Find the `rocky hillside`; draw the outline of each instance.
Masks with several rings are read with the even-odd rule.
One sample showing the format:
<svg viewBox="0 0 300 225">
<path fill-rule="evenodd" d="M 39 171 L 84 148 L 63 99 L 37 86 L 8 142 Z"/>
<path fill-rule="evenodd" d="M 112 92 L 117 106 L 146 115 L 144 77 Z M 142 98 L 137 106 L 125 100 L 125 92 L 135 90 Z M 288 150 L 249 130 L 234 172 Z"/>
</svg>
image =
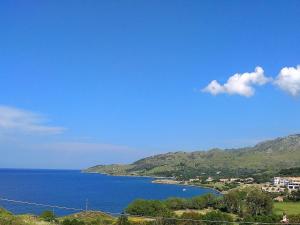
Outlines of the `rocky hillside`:
<svg viewBox="0 0 300 225">
<path fill-rule="evenodd" d="M 282 169 L 296 167 L 300 165 L 300 134 L 298 134 L 259 143 L 256 146 L 237 149 L 214 149 L 207 151 L 183 152 L 172 152 L 153 156 L 142 159 L 128 165 L 99 165 L 83 170 L 86 172 L 92 172 L 105 173 L 115 175 L 137 175 L 160 176 L 193 177 L 201 175 L 217 175 L 221 177 L 232 176 L 243 176 L 267 174 L 274 174 Z"/>
</svg>

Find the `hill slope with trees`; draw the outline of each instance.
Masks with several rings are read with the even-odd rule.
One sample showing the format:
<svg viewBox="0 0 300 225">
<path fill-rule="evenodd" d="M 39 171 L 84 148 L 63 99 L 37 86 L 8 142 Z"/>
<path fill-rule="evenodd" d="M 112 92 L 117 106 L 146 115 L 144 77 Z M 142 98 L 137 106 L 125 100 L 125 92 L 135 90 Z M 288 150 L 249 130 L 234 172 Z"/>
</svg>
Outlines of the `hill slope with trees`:
<svg viewBox="0 0 300 225">
<path fill-rule="evenodd" d="M 111 165 L 98 165 L 84 170 L 84 172 L 91 172 L 104 173 L 114 175 L 132 175 L 157 176 L 191 178 L 201 175 L 206 176 L 233 177 L 275 175 L 281 170 L 296 167 L 300 165 L 300 134 L 296 134 L 259 143 L 255 146 L 235 149 L 213 149 L 206 151 L 184 152 L 172 152 L 153 156 L 142 159 L 128 165 L 121 165 L 117 164 Z"/>
</svg>

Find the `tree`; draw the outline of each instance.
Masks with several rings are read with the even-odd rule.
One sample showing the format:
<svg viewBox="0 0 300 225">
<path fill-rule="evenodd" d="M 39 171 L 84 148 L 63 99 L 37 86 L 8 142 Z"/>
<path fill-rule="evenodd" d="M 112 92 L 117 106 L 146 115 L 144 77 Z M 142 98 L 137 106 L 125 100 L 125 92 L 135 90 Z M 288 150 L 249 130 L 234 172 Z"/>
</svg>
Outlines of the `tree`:
<svg viewBox="0 0 300 225">
<path fill-rule="evenodd" d="M 225 208 L 226 208 L 228 212 L 236 213 L 240 215 L 243 213 L 243 209 L 244 203 L 245 192 L 244 192 L 240 190 L 233 190 L 231 191 L 225 195 L 224 196 L 224 202 Z"/>
<path fill-rule="evenodd" d="M 175 210 L 185 209 L 188 208 L 188 200 L 183 198 L 168 198 L 165 202 L 166 206 L 170 209 Z"/>
<path fill-rule="evenodd" d="M 207 204 L 206 199 L 201 196 L 196 196 L 198 197 L 193 197 L 191 200 L 191 207 L 194 209 L 203 209 L 205 208 Z"/>
<path fill-rule="evenodd" d="M 153 216 L 168 217 L 173 215 L 172 211 L 170 211 L 164 202 L 157 200 L 144 200 L 138 199 L 140 200 L 136 200 L 130 204 L 129 205 L 126 209 L 125 211 L 130 214 L 133 215 L 149 216 Z"/>
<path fill-rule="evenodd" d="M 220 210 L 221 211 L 226 211 L 226 205 L 225 205 L 223 196 L 219 197 L 217 197 L 214 202 L 213 208 L 216 209 Z"/>
<path fill-rule="evenodd" d="M 246 202 L 247 210 L 249 214 L 254 216 L 261 215 L 269 215 L 272 213 L 273 205 L 272 199 L 265 193 L 263 192 L 259 189 L 254 189 L 247 193 Z"/>
<path fill-rule="evenodd" d="M 201 209 L 209 207 L 211 207 L 215 204 L 216 200 L 216 197 L 214 195 L 210 194 L 206 194 L 206 195 L 194 197 L 191 200 L 191 207 L 195 209 Z"/>
</svg>

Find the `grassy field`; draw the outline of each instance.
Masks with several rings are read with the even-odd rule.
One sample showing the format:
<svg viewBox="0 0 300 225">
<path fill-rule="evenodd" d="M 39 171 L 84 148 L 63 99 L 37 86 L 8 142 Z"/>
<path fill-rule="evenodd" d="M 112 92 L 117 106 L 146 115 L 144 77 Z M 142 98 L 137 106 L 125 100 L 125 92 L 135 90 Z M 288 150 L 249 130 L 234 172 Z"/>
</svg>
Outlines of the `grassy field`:
<svg viewBox="0 0 300 225">
<path fill-rule="evenodd" d="M 274 205 L 274 213 L 278 215 L 283 215 L 281 214 L 286 213 L 288 215 L 296 214 L 300 214 L 300 202 L 275 202 Z"/>
</svg>

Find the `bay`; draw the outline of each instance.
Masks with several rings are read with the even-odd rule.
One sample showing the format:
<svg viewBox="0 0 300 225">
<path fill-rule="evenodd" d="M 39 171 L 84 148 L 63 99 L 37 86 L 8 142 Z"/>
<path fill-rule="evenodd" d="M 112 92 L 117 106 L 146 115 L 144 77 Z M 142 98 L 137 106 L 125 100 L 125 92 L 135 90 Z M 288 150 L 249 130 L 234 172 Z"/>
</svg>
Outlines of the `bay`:
<svg viewBox="0 0 300 225">
<path fill-rule="evenodd" d="M 136 199 L 165 199 L 169 197 L 189 197 L 211 193 L 217 194 L 217 192 L 211 189 L 188 186 L 161 184 L 150 183 L 154 178 L 144 177 L 110 176 L 108 175 L 83 173 L 77 170 L 49 170 L 27 169 L 0 169 L 0 198 L 4 198 L 22 201 L 33 202 L 44 204 L 70 207 L 75 208 L 85 209 L 87 203 L 88 209 L 93 210 L 98 210 L 111 213 L 119 213 L 123 211 L 129 203 Z M 52 208 L 8 202 L 0 200 L 0 207 L 3 207 L 14 213 L 19 214 L 27 213 L 38 214 L 45 210 L 52 210 Z M 54 209 L 57 215 L 64 215 L 74 213 L 74 211 L 59 209 Z"/>
</svg>

